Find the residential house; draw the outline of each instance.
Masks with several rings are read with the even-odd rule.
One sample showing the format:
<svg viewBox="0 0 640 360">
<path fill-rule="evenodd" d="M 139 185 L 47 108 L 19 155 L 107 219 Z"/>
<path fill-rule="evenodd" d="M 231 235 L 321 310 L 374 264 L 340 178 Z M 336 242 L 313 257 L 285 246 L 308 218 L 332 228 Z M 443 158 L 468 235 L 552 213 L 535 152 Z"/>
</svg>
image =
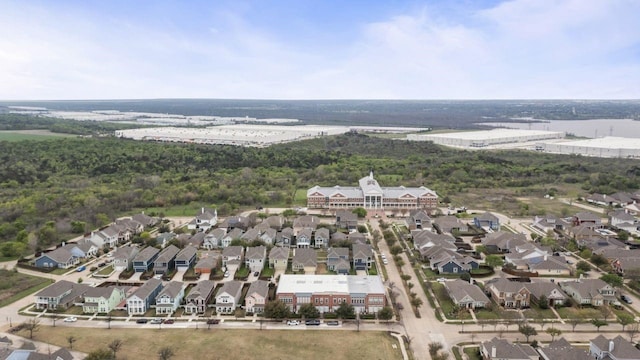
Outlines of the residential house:
<svg viewBox="0 0 640 360">
<path fill-rule="evenodd" d="M 169 241 L 173 240 L 177 235 L 171 232 L 164 232 L 166 233 L 161 233 L 156 236 L 156 244 L 160 246 L 161 248 L 165 248 L 168 245 Z M 187 234 L 181 234 L 185 236 L 190 236 Z M 178 239 L 179 242 L 182 239 Z"/>
<path fill-rule="evenodd" d="M 269 281 L 258 280 L 251 283 L 245 297 L 245 311 L 255 313 L 262 313 L 267 302 L 268 302 L 269 290 Z"/>
<path fill-rule="evenodd" d="M 640 257 L 623 257 L 615 259 L 611 263 L 612 269 L 622 276 L 631 272 L 638 271 L 640 268 Z"/>
<path fill-rule="evenodd" d="M 490 360 L 539 360 L 539 355 L 534 348 L 527 344 L 516 343 L 512 343 L 505 339 L 500 339 L 496 337 L 492 339 L 481 343 L 480 349 L 483 359 Z"/>
<path fill-rule="evenodd" d="M 243 232 L 247 230 L 250 226 L 251 222 L 249 218 L 241 216 L 231 216 L 227 218 L 217 226 L 222 229 L 228 232 L 234 229 L 239 229 L 243 231 Z"/>
<path fill-rule="evenodd" d="M 300 248 L 298 249 L 294 249 L 294 254 L 292 264 L 292 270 L 298 272 L 302 271 L 306 274 L 315 274 L 317 266 L 317 255 L 316 250 L 307 248 Z"/>
<path fill-rule="evenodd" d="M 272 215 L 263 220 L 263 223 L 267 223 L 271 228 L 277 231 L 281 231 L 286 221 L 284 217 L 279 215 Z"/>
<path fill-rule="evenodd" d="M 255 247 L 247 247 L 245 257 L 245 265 L 249 268 L 251 272 L 261 272 L 265 265 L 266 261 L 267 248 L 262 245 Z"/>
<path fill-rule="evenodd" d="M 334 246 L 342 244 L 346 242 L 348 242 L 348 235 L 341 232 L 336 232 L 331 235 L 330 243 L 329 244 L 330 246 Z"/>
<path fill-rule="evenodd" d="M 188 295 L 185 298 L 185 314 L 204 314 L 207 308 L 207 305 L 210 301 L 213 295 L 215 289 L 215 285 L 214 281 L 210 280 L 204 280 L 196 283 L 196 286 L 192 288 Z"/>
<path fill-rule="evenodd" d="M 441 216 L 443 217 L 438 217 L 433 220 L 433 224 L 438 228 L 440 233 L 447 233 L 451 234 L 454 232 L 468 232 L 468 225 L 463 222 L 458 218 L 454 216 Z"/>
<path fill-rule="evenodd" d="M 530 262 L 528 268 L 529 272 L 534 272 L 542 276 L 547 276 L 551 275 L 558 276 L 569 276 L 572 272 L 572 267 L 568 264 L 566 259 L 562 256 L 550 256 L 546 255 L 541 259 L 539 258 Z"/>
<path fill-rule="evenodd" d="M 406 220 L 407 228 L 410 230 L 427 230 L 432 231 L 432 220 L 427 211 L 420 209 L 414 209 L 410 211 L 409 216 Z"/>
<path fill-rule="evenodd" d="M 559 282 L 559 287 L 575 300 L 579 305 L 586 305 L 599 306 L 619 303 L 615 296 L 616 292 L 612 286 L 600 279 L 579 279 L 575 280 Z"/>
<path fill-rule="evenodd" d="M 589 355 L 586 351 L 572 346 L 568 341 L 563 338 L 561 338 L 552 342 L 546 347 L 538 347 L 537 350 L 539 352 L 541 360 L 582 360 L 589 359 Z"/>
<path fill-rule="evenodd" d="M 146 228 L 152 227 L 156 225 L 158 221 L 157 219 L 144 214 L 145 213 L 140 213 L 142 214 L 137 214 L 132 216 L 132 219 L 140 223 Z"/>
<path fill-rule="evenodd" d="M 621 207 L 627 205 L 634 204 L 636 201 L 633 194 L 622 192 L 617 192 L 610 195 L 595 193 L 591 195 L 586 198 L 587 202 L 602 206 Z"/>
<path fill-rule="evenodd" d="M 556 231 L 564 232 L 569 228 L 570 224 L 566 221 L 554 215 L 548 214 L 542 216 L 535 216 L 532 225 L 535 228 L 545 233 Z"/>
<path fill-rule="evenodd" d="M 116 249 L 113 254 L 113 266 L 116 271 L 120 271 L 129 270 L 133 268 L 133 262 L 136 256 L 139 252 L 139 248 L 135 246 L 123 246 Z"/>
<path fill-rule="evenodd" d="M 43 254 L 34 260 L 34 264 L 36 267 L 45 268 L 62 268 L 67 269 L 79 264 L 80 258 L 72 254 L 70 250 L 64 247 L 60 247 L 54 250 Z"/>
<path fill-rule="evenodd" d="M 160 252 L 159 250 L 153 247 L 146 247 L 139 252 L 133 259 L 133 267 L 135 272 L 143 272 L 147 271 L 151 269 L 157 257 Z"/>
<path fill-rule="evenodd" d="M 508 253 L 512 250 L 516 248 L 516 246 L 520 246 L 528 243 L 525 234 L 514 234 L 509 232 L 499 231 L 496 232 L 487 234 L 482 241 L 482 243 L 485 247 L 489 253 Z"/>
<path fill-rule="evenodd" d="M 626 249 L 626 245 L 622 242 L 616 239 L 612 238 L 608 238 L 598 235 L 600 236 L 595 236 L 582 238 L 577 241 L 578 246 L 582 248 L 589 248 L 592 252 L 596 252 L 603 248 L 610 248 L 615 247 L 621 250 Z"/>
<path fill-rule="evenodd" d="M 470 272 L 471 270 L 479 268 L 479 261 L 471 257 L 462 255 L 456 252 L 451 252 L 449 249 L 444 251 L 440 252 L 438 256 L 430 260 L 430 265 L 433 270 L 437 270 L 441 274 L 457 274 L 465 272 Z"/>
<path fill-rule="evenodd" d="M 230 246 L 232 241 L 237 239 L 241 239 L 242 233 L 243 235 L 243 230 L 240 228 L 234 228 L 224 236 L 221 240 L 221 245 L 224 249 L 225 248 Z"/>
<path fill-rule="evenodd" d="M 217 214 L 217 210 L 207 209 L 203 207 L 200 211 L 195 217 L 186 227 L 190 230 L 194 230 L 202 232 L 206 232 L 216 225 L 218 217 Z"/>
<path fill-rule="evenodd" d="M 192 246 L 188 245 L 179 251 L 175 257 L 175 267 L 179 270 L 186 271 L 195 264 L 196 260 L 197 253 L 197 249 Z"/>
<path fill-rule="evenodd" d="M 244 258 L 244 248 L 241 246 L 230 246 L 223 249 L 222 254 L 222 266 L 226 268 L 229 264 L 229 263 L 237 265 L 241 264 Z"/>
<path fill-rule="evenodd" d="M 160 291 L 156 297 L 156 308 L 156 315 L 162 315 L 166 314 L 170 315 L 174 313 L 178 308 L 184 296 L 185 288 L 184 283 L 176 281 L 171 281 Z"/>
<path fill-rule="evenodd" d="M 307 248 L 311 247 L 312 238 L 313 230 L 309 228 L 303 228 L 297 233 L 296 240 L 296 247 L 299 248 Z"/>
<path fill-rule="evenodd" d="M 367 242 L 366 236 L 364 234 L 357 232 L 353 232 L 347 235 L 348 241 L 352 244 L 366 244 Z"/>
<path fill-rule="evenodd" d="M 314 243 L 314 247 L 317 248 L 326 248 L 329 246 L 330 238 L 330 233 L 329 229 L 325 228 L 318 228 L 315 233 Z"/>
<path fill-rule="evenodd" d="M 445 282 L 445 287 L 454 304 L 461 308 L 468 308 L 472 309 L 481 308 L 485 308 L 490 303 L 489 299 L 478 286 L 469 283 L 459 279 L 455 279 L 457 280 Z"/>
<path fill-rule="evenodd" d="M 143 315 L 150 309 L 153 304 L 154 306 L 156 297 L 163 287 L 162 281 L 158 279 L 153 278 L 148 280 L 131 295 L 127 299 L 127 311 L 129 315 Z"/>
<path fill-rule="evenodd" d="M 222 246 L 222 239 L 227 235 L 226 230 L 218 228 L 206 234 L 203 242 L 202 247 L 208 250 L 216 249 Z"/>
<path fill-rule="evenodd" d="M 492 279 L 486 282 L 484 290 L 489 292 L 491 296 L 497 303 L 506 308 L 513 308 L 518 309 L 530 307 L 530 292 L 524 284 L 524 283 L 516 281 L 512 281 L 506 278 L 501 277 Z"/>
<path fill-rule="evenodd" d="M 256 240 L 260 240 L 260 236 L 261 234 L 259 230 L 254 228 L 248 230 L 243 234 L 242 234 L 240 238 L 245 241 L 249 243 Z"/>
<path fill-rule="evenodd" d="M 119 242 L 125 242 L 130 240 L 134 235 L 142 233 L 144 230 L 144 225 L 141 223 L 131 218 L 122 218 L 124 219 L 119 219 L 115 221 L 115 225 L 119 232 Z"/>
<path fill-rule="evenodd" d="M 64 280 L 60 280 L 43 289 L 34 295 L 35 299 L 35 306 L 37 310 L 41 310 L 46 309 L 50 310 L 63 309 L 67 309 L 75 303 L 81 303 L 84 295 L 89 288 L 89 285 L 79 284 Z"/>
<path fill-rule="evenodd" d="M 155 274 L 165 274 L 171 271 L 175 268 L 175 259 L 177 255 L 180 251 L 175 245 L 170 245 L 162 250 L 157 257 L 154 262 L 153 268 Z"/>
<path fill-rule="evenodd" d="M 276 244 L 278 246 L 288 247 L 292 247 L 293 241 L 293 229 L 289 227 L 283 229 L 282 230 L 279 234 L 279 239 L 277 239 Z"/>
<path fill-rule="evenodd" d="M 83 312 L 92 314 L 94 313 L 107 314 L 113 310 L 122 302 L 126 299 L 126 288 L 117 286 L 110 286 L 106 287 L 90 287 L 84 294 Z"/>
<path fill-rule="evenodd" d="M 626 210 L 620 210 L 609 213 L 609 225 L 614 227 L 620 230 L 626 231 L 633 235 L 640 235 L 640 223 L 636 217 L 631 214 Z"/>
<path fill-rule="evenodd" d="M 305 215 L 295 218 L 293 224 L 293 234 L 297 237 L 300 232 L 304 229 L 310 229 L 312 232 L 315 231 L 321 220 L 317 216 L 309 215 Z"/>
<path fill-rule="evenodd" d="M 572 221 L 573 226 L 578 226 L 583 224 L 587 224 L 593 228 L 603 228 L 602 222 L 600 216 L 591 212 L 584 211 L 586 212 L 579 212 L 573 216 Z"/>
<path fill-rule="evenodd" d="M 524 285 L 530 292 L 531 301 L 535 302 L 539 304 L 540 300 L 546 298 L 547 305 L 552 307 L 555 306 L 560 306 L 565 304 L 568 298 L 568 297 L 562 290 L 555 282 L 545 281 L 534 281 L 536 282 L 526 283 Z"/>
<path fill-rule="evenodd" d="M 115 225 L 111 225 L 99 231 L 98 234 L 102 239 L 97 240 L 99 244 L 95 244 L 97 245 L 101 244 L 100 246 L 101 248 L 106 247 L 112 248 L 116 246 L 121 236 L 119 229 Z"/>
<path fill-rule="evenodd" d="M 201 247 L 203 245 L 205 237 L 207 236 L 207 234 L 203 232 L 198 232 L 192 236 L 188 236 L 185 240 L 180 241 L 180 246 L 183 247 L 190 246 L 197 249 Z"/>
<path fill-rule="evenodd" d="M 355 270 L 366 270 L 370 269 L 374 261 L 374 254 L 371 245 L 367 244 L 354 244 L 352 252 L 353 252 L 353 266 Z"/>
<path fill-rule="evenodd" d="M 8 348 L 0 349 L 0 359 L 7 360 L 71 360 L 76 359 L 67 349 L 63 348 L 59 348 L 58 350 L 54 351 L 49 350 L 47 353 L 41 353 L 36 351 L 35 347 L 33 348 L 25 349 L 23 344 L 23 348 L 18 349 L 14 349 Z"/>
<path fill-rule="evenodd" d="M 259 239 L 268 245 L 274 245 L 276 242 L 278 232 L 274 229 L 270 228 L 268 229 L 267 229 L 261 234 Z"/>
<path fill-rule="evenodd" d="M 337 248 L 333 247 L 328 249 L 327 254 L 327 268 L 329 271 L 333 271 L 339 274 L 348 274 L 350 270 L 349 248 Z"/>
<path fill-rule="evenodd" d="M 73 255 L 77 257 L 84 258 L 95 257 L 100 249 L 92 242 L 86 239 L 81 239 L 75 243 L 69 243 L 62 246 L 69 250 Z"/>
<path fill-rule="evenodd" d="M 216 301 L 215 306 L 217 314 L 226 314 L 233 313 L 239 304 L 242 291 L 243 283 L 239 281 L 232 280 L 232 281 L 225 282 L 223 286 L 219 290 L 216 296 Z"/>
<path fill-rule="evenodd" d="M 269 254 L 269 266 L 277 271 L 286 271 L 288 264 L 289 253 L 289 249 L 285 247 L 273 247 Z"/>
<path fill-rule="evenodd" d="M 335 223 L 338 228 L 346 229 L 350 232 L 357 230 L 358 218 L 356 214 L 349 210 L 344 209 L 340 209 L 336 211 L 336 223 Z"/>
<path fill-rule="evenodd" d="M 276 298 L 286 304 L 292 312 L 297 312 L 303 304 L 311 303 L 322 313 L 335 311 L 343 302 L 352 305 L 357 313 L 378 313 L 386 304 L 385 288 L 379 276 L 335 275 L 294 275 L 282 274 L 276 292 Z"/>
<path fill-rule="evenodd" d="M 625 339 L 620 335 L 619 335 L 612 339 L 608 339 L 602 335 L 600 335 L 590 341 L 589 354 L 592 358 L 599 360 L 635 360 L 640 359 L 640 351 L 630 342 Z"/>
<path fill-rule="evenodd" d="M 454 245 L 455 239 L 452 235 L 448 234 L 438 234 L 428 230 L 415 230 L 411 232 L 413 240 L 414 248 L 419 251 L 424 248 L 434 247 L 432 246 L 440 245 L 444 247 L 450 248 L 455 251 L 458 248 Z"/>
<path fill-rule="evenodd" d="M 199 274 L 211 273 L 215 269 L 217 269 L 220 265 L 220 261 L 221 255 L 217 253 L 213 253 L 205 252 L 206 253 L 201 253 L 200 258 L 194 267 L 194 271 Z"/>
<path fill-rule="evenodd" d="M 488 229 L 492 231 L 500 231 L 500 222 L 499 218 L 495 215 L 489 212 L 486 212 L 481 215 L 474 217 L 474 225 L 479 228 L 483 228 Z"/>
</svg>

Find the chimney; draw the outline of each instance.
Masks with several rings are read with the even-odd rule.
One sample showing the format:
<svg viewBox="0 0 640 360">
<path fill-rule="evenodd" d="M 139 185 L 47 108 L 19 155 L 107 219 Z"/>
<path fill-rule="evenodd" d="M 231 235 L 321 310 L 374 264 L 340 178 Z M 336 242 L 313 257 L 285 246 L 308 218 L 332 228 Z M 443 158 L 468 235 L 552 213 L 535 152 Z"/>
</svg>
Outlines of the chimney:
<svg viewBox="0 0 640 360">
<path fill-rule="evenodd" d="M 613 352 L 614 348 L 614 342 L 615 341 L 611 340 L 609 342 L 609 347 L 608 351 L 609 353 Z"/>
<path fill-rule="evenodd" d="M 492 359 L 497 357 L 497 350 L 495 345 L 492 345 L 491 350 L 491 357 Z"/>
<path fill-rule="evenodd" d="M 548 255 L 546 254 L 544 254 L 543 260 L 546 261 L 548 260 Z"/>
<path fill-rule="evenodd" d="M 203 206 L 201 209 L 201 214 L 204 214 L 205 210 L 205 209 Z"/>
</svg>

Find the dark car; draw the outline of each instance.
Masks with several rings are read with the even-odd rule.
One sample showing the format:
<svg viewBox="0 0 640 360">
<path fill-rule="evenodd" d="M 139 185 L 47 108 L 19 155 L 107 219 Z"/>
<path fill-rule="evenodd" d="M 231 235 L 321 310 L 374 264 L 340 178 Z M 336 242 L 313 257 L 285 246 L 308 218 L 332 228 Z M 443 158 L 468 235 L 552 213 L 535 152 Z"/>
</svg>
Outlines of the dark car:
<svg viewBox="0 0 640 360">
<path fill-rule="evenodd" d="M 209 319 L 208 321 L 207 319 L 207 324 L 212 325 L 214 325 L 219 324 L 220 320 L 218 319 Z"/>
<path fill-rule="evenodd" d="M 311 320 L 307 320 L 305 321 L 305 325 L 308 325 L 319 326 L 321 322 L 317 319 L 313 319 Z"/>
<path fill-rule="evenodd" d="M 325 323 L 329 326 L 339 326 L 339 321 L 335 321 L 335 320 L 333 321 L 328 321 Z"/>
<path fill-rule="evenodd" d="M 632 300 L 629 296 L 625 295 L 621 295 L 621 300 L 625 301 L 624 302 L 628 304 L 632 304 Z"/>
<path fill-rule="evenodd" d="M 164 324 L 173 324 L 174 322 L 174 320 L 172 319 L 168 319 L 164 321 Z"/>
<path fill-rule="evenodd" d="M 138 319 L 137 318 L 136 323 L 141 324 L 145 324 L 149 321 L 146 319 Z"/>
<path fill-rule="evenodd" d="M 254 271 L 254 276 L 257 277 L 260 275 L 260 272 L 256 271 L 255 273 Z"/>
</svg>

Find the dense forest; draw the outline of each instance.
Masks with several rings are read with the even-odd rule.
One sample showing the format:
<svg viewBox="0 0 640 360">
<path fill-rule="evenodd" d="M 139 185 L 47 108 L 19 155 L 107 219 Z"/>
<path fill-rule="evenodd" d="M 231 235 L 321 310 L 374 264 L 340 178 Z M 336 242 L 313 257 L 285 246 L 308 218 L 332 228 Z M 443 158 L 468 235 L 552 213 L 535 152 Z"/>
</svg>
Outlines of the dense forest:
<svg viewBox="0 0 640 360">
<path fill-rule="evenodd" d="M 463 151 L 444 148 L 428 142 L 413 142 L 387 139 L 358 134 L 348 134 L 273 146 L 268 148 L 254 148 L 137 142 L 106 137 L 57 139 L 38 141 L 0 142 L 0 243 L 0 255 L 9 256 L 33 251 L 111 221 L 116 217 L 145 209 L 167 209 L 178 206 L 215 206 L 222 216 L 243 208 L 259 206 L 280 206 L 303 205 L 305 190 L 314 185 L 357 185 L 357 180 L 372 170 L 383 185 L 426 186 L 435 190 L 443 198 L 457 194 L 495 188 L 544 193 L 551 188 L 569 184 L 580 187 L 586 192 L 609 192 L 640 189 L 640 164 L 635 160 L 589 158 L 535 153 L 522 151 Z"/>
</svg>

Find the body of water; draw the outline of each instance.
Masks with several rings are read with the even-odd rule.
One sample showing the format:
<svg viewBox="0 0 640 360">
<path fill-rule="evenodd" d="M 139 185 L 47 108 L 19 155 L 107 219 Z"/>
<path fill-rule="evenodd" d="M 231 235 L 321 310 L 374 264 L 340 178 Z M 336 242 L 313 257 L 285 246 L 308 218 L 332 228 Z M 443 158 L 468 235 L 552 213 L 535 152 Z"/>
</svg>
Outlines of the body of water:
<svg viewBox="0 0 640 360">
<path fill-rule="evenodd" d="M 540 122 L 516 123 L 501 123 L 497 122 L 483 123 L 481 125 L 519 129 L 541 130 L 552 131 L 560 131 L 573 134 L 577 136 L 593 138 L 598 138 L 608 136 L 636 138 L 640 138 L 640 121 L 636 121 L 629 119 L 606 119 L 584 120 L 536 120 L 532 120 Z"/>
</svg>

